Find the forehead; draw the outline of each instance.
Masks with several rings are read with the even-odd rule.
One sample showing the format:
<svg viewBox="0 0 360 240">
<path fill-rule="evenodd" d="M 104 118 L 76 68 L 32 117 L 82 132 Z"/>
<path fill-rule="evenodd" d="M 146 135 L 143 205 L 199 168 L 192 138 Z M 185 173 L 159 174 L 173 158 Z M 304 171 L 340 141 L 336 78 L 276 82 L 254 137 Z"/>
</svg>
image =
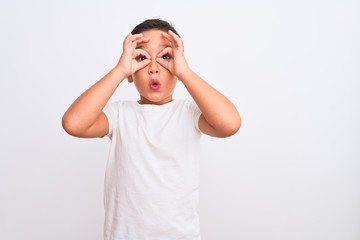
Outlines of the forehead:
<svg viewBox="0 0 360 240">
<path fill-rule="evenodd" d="M 138 45 L 138 48 L 157 48 L 166 46 L 170 46 L 170 41 L 166 39 L 166 38 L 162 36 L 163 31 L 159 30 L 150 30 L 142 32 L 143 36 L 149 38 L 149 41 Z"/>
</svg>

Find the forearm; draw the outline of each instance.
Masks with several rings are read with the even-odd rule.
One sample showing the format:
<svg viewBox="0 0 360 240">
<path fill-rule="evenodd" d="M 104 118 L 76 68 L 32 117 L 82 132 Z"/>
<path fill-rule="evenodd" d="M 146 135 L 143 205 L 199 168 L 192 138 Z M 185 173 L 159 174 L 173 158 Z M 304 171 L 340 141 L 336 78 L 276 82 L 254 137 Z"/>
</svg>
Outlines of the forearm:
<svg viewBox="0 0 360 240">
<path fill-rule="evenodd" d="M 95 122 L 99 116 L 108 101 L 118 86 L 125 78 L 124 74 L 116 68 L 114 68 L 107 74 L 101 79 L 88 89 L 81 95 L 77 98 L 65 113 L 62 120 L 63 125 L 66 130 L 80 132 L 85 131 L 91 127 Z"/>
<path fill-rule="evenodd" d="M 236 108 L 231 101 L 205 81 L 189 68 L 189 69 L 180 75 L 179 78 L 183 83 L 190 94 L 202 112 L 203 115 L 207 122 L 216 132 L 215 136 L 229 136 L 235 133 L 240 127 L 241 123 L 241 119 L 239 114 Z"/>
</svg>

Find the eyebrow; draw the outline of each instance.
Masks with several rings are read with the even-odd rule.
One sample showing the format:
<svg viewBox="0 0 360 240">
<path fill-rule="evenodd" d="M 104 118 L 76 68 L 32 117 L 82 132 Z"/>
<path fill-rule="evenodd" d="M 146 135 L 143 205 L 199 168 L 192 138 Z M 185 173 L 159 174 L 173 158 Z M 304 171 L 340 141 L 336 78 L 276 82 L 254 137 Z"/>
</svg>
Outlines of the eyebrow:
<svg viewBox="0 0 360 240">
<path fill-rule="evenodd" d="M 142 44 L 140 44 L 136 46 L 136 49 L 142 49 L 144 45 Z"/>
<path fill-rule="evenodd" d="M 161 47 L 166 48 L 166 47 L 170 47 L 172 46 L 168 44 L 165 44 L 161 45 Z"/>
<path fill-rule="evenodd" d="M 171 47 L 171 45 L 167 44 L 164 44 L 160 45 L 160 48 L 162 48 L 162 50 L 166 48 L 167 47 Z M 136 49 L 144 49 L 142 48 L 146 45 L 142 43 L 141 43 L 137 45 Z"/>
</svg>

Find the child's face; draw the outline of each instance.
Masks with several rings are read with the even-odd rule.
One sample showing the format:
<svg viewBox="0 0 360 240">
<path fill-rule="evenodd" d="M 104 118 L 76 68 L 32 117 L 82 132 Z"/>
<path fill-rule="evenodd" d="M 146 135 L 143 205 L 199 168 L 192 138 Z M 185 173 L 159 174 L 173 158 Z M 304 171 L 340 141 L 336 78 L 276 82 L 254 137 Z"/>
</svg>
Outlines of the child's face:
<svg viewBox="0 0 360 240">
<path fill-rule="evenodd" d="M 162 31 L 158 30 L 151 30 L 143 32 L 143 36 L 149 38 L 148 42 L 139 44 L 136 48 L 140 48 L 144 50 L 150 55 L 151 59 L 150 64 L 134 73 L 131 77 L 137 89 L 140 94 L 140 104 L 156 104 L 160 105 L 172 101 L 172 96 L 176 86 L 177 78 L 173 75 L 165 68 L 156 61 L 156 59 L 161 51 L 166 47 L 170 46 L 170 42 L 162 36 Z M 160 56 L 166 58 L 169 56 Z"/>
</svg>

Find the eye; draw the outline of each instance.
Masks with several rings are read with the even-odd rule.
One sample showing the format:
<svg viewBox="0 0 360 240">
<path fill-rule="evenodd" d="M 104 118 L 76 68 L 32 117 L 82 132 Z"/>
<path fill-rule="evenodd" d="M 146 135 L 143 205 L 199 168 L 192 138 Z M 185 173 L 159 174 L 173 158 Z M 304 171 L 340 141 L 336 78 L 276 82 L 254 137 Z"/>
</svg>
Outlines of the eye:
<svg viewBox="0 0 360 240">
<path fill-rule="evenodd" d="M 136 60 L 139 62 L 144 60 L 147 58 L 143 55 L 140 55 L 136 57 Z"/>
<path fill-rule="evenodd" d="M 172 59 L 171 58 L 171 56 L 169 54 L 165 54 L 161 57 L 166 60 Z"/>
</svg>

